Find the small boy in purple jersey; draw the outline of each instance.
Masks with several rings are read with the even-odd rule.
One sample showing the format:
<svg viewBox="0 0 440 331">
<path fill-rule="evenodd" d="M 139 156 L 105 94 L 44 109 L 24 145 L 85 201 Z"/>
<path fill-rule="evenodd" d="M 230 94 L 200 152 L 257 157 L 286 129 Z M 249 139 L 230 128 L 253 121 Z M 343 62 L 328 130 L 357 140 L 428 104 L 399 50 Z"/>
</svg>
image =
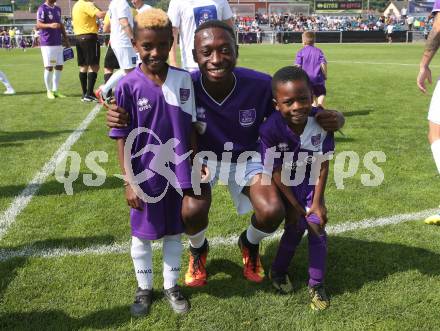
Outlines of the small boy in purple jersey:
<svg viewBox="0 0 440 331">
<path fill-rule="evenodd" d="M 277 112 L 271 115 L 265 123 L 260 127 L 261 150 L 266 173 L 271 174 L 285 201 L 286 215 L 285 229 L 279 245 L 278 251 L 272 265 L 271 276 L 274 287 L 281 292 L 286 293 L 293 291 L 287 274 L 288 268 L 305 230 L 308 230 L 309 258 L 309 288 L 312 309 L 317 310 L 327 309 L 330 303 L 323 286 L 326 263 L 327 247 L 327 236 L 325 230 L 325 226 L 327 222 L 327 212 L 324 199 L 324 193 L 329 167 L 329 156 L 334 150 L 334 144 L 333 133 L 327 132 L 316 122 L 315 115 L 323 109 L 312 107 L 312 95 L 309 77 L 305 71 L 295 66 L 289 66 L 281 69 L 275 73 L 272 82 L 272 86 Z"/>
<path fill-rule="evenodd" d="M 324 100 L 326 93 L 325 81 L 327 78 L 327 62 L 322 50 L 314 46 L 315 40 L 315 33 L 311 31 L 307 31 L 302 34 L 302 40 L 304 47 L 297 53 L 296 57 L 295 64 L 302 68 L 309 76 L 311 83 L 314 100 L 313 106 L 320 107 L 324 107 Z"/>
<path fill-rule="evenodd" d="M 189 158 L 191 128 L 195 117 L 195 106 L 192 80 L 188 72 L 168 66 L 167 61 L 169 52 L 173 43 L 172 26 L 165 12 L 159 9 L 150 9 L 138 14 L 134 28 L 135 46 L 143 62 L 121 80 L 116 88 L 115 95 L 117 105 L 127 110 L 131 117 L 131 122 L 127 128 L 111 129 L 110 137 L 117 139 L 120 166 L 126 180 L 125 195 L 131 210 L 130 214 L 132 239 L 131 252 L 138 285 L 131 311 L 133 316 L 142 316 L 148 314 L 152 301 L 153 274 L 151 241 L 163 238 L 163 262 L 164 294 L 175 313 L 186 313 L 189 309 L 189 302 L 184 297 L 177 282 L 179 276 L 182 250 L 181 235 L 184 230 L 181 214 L 182 202 L 182 190 L 191 188 L 191 168 Z"/>
</svg>

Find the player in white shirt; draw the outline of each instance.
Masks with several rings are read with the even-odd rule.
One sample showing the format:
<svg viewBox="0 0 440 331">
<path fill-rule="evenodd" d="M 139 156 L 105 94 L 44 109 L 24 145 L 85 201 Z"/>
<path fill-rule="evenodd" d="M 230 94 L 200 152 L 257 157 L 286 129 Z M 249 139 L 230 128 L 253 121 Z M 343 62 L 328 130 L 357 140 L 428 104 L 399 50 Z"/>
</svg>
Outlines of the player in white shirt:
<svg viewBox="0 0 440 331">
<path fill-rule="evenodd" d="M 7 95 L 11 95 L 15 94 L 15 91 L 4 73 L 1 70 L 0 73 L 0 82 L 2 82 L 6 89 L 7 90 L 3 93 Z"/>
<path fill-rule="evenodd" d="M 112 0 L 108 10 L 110 17 L 110 44 L 114 52 L 121 69 L 114 73 L 106 83 L 98 88 L 99 89 L 94 92 L 100 103 L 104 103 L 104 99 L 110 90 L 115 87 L 119 80 L 129 72 L 134 69 L 137 63 L 137 56 L 132 44 L 133 34 L 133 17 L 131 9 L 126 0 Z"/>
<path fill-rule="evenodd" d="M 143 0 L 131 0 L 132 5 L 133 5 L 136 10 L 138 14 L 141 13 L 146 10 L 153 8 L 149 5 L 144 3 Z"/>
<path fill-rule="evenodd" d="M 194 47 L 194 32 L 198 26 L 207 21 L 216 19 L 223 21 L 232 27 L 233 25 L 233 14 L 227 0 L 171 0 L 169 4 L 168 15 L 173 26 L 174 43 L 169 56 L 169 63 L 173 66 L 177 66 L 177 59 L 176 55 L 178 34 L 180 37 L 180 44 L 182 67 L 186 70 L 191 71 L 198 70 L 198 66 L 193 57 L 192 51 Z"/>
</svg>

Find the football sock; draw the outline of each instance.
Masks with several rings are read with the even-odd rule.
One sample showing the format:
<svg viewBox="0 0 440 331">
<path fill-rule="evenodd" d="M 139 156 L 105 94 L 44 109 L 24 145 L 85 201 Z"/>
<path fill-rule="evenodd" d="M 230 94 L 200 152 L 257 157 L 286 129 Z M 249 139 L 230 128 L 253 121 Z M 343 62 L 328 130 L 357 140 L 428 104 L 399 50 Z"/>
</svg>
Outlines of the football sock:
<svg viewBox="0 0 440 331">
<path fill-rule="evenodd" d="M 52 90 L 54 91 L 58 91 L 58 88 L 62 70 L 54 70 L 53 79 L 53 83 Z"/>
<path fill-rule="evenodd" d="M 286 274 L 291 261 L 294 256 L 296 249 L 300 242 L 305 231 L 299 230 L 295 224 L 290 224 L 286 226 L 282 236 L 280 240 L 279 246 L 275 257 L 272 264 L 272 269 L 278 273 L 282 274 Z"/>
<path fill-rule="evenodd" d="M 431 145 L 431 148 L 433 156 L 438 172 L 440 173 L 440 138 L 439 140 L 435 140 Z"/>
<path fill-rule="evenodd" d="M 137 237 L 132 236 L 131 251 L 131 255 L 133 262 L 137 281 L 138 285 L 141 289 L 152 289 L 153 285 L 153 277 L 152 258 L 152 254 L 151 241 L 141 239 Z"/>
<path fill-rule="evenodd" d="M 250 224 L 246 232 L 246 237 L 249 242 L 250 243 L 254 245 L 258 245 L 262 239 L 271 235 L 273 234 L 271 233 L 267 233 L 257 229 L 251 224 Z"/>
<path fill-rule="evenodd" d="M 205 233 L 207 229 L 206 228 L 201 231 L 193 235 L 188 235 L 190 246 L 197 249 L 197 248 L 201 248 L 203 246 L 206 239 Z"/>
<path fill-rule="evenodd" d="M 50 71 L 46 69 L 44 71 L 44 80 L 47 91 L 52 91 L 53 75 L 53 71 Z"/>
<path fill-rule="evenodd" d="M 126 74 L 124 70 L 120 69 L 114 73 L 104 85 L 101 89 L 102 93 L 103 96 L 107 95 L 109 91 L 113 89 L 116 86 L 120 79 L 122 79 Z"/>
<path fill-rule="evenodd" d="M 164 236 L 163 240 L 163 276 L 164 282 L 163 286 L 165 290 L 174 287 L 177 283 L 180 274 L 181 258 L 183 248 L 181 240 L 181 235 Z"/>
<path fill-rule="evenodd" d="M 87 75 L 87 95 L 93 96 L 94 94 L 94 88 L 96 81 L 97 77 L 97 73 L 93 72 L 88 72 Z"/>
<path fill-rule="evenodd" d="M 79 72 L 79 78 L 81 85 L 83 97 L 84 96 L 87 94 L 87 72 Z"/>
<path fill-rule="evenodd" d="M 8 80 L 5 74 L 1 71 L 0 72 L 0 80 L 6 88 L 7 89 L 12 89 L 12 86 Z"/>
<path fill-rule="evenodd" d="M 324 278 L 326 266 L 327 248 L 327 234 L 325 233 L 317 236 L 309 231 L 308 234 L 308 243 L 309 253 L 308 251 L 309 259 L 309 287 L 315 286 L 324 282 Z"/>
</svg>

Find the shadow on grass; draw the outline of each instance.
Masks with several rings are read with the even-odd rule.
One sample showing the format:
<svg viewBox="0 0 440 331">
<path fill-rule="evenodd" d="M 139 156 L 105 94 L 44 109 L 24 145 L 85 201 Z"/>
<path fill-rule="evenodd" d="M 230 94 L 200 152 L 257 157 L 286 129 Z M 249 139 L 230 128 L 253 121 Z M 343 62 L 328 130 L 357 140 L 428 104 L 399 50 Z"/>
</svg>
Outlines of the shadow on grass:
<svg viewBox="0 0 440 331">
<path fill-rule="evenodd" d="M 382 280 L 393 274 L 413 270 L 417 270 L 424 275 L 436 276 L 440 275 L 440 265 L 434 261 L 440 261 L 440 255 L 422 248 L 417 248 L 399 244 L 392 244 L 376 241 L 367 241 L 339 236 L 329 236 L 328 242 L 329 252 L 327 263 L 326 286 L 331 294 L 336 295 L 348 292 L 355 292 L 362 288 L 365 284 Z M 304 237 L 289 269 L 291 278 L 297 288 L 306 287 L 308 280 L 308 256 L 307 237 Z M 278 242 L 272 242 L 266 247 L 263 263 L 267 272 L 269 272 L 272 261 L 278 247 Z"/>
<path fill-rule="evenodd" d="M 0 143 L 0 148 L 13 147 L 17 147 L 22 146 L 25 144 L 23 143 Z"/>
<path fill-rule="evenodd" d="M 52 131 L 54 132 L 39 130 L 33 131 L 19 131 L 15 132 L 5 131 L 0 131 L 0 144 L 4 143 L 8 143 L 20 141 L 39 139 L 45 139 L 67 133 L 72 133 L 74 130 L 68 130 Z"/>
<path fill-rule="evenodd" d="M 363 116 L 366 116 L 370 114 L 373 110 L 369 109 L 365 109 L 367 110 L 348 111 L 344 111 L 341 113 L 345 116 L 343 117 Z"/>
<path fill-rule="evenodd" d="M 103 185 L 94 187 L 95 186 L 87 186 L 83 184 L 83 175 L 87 173 L 80 173 L 77 180 L 73 184 L 73 194 L 82 192 L 109 189 L 119 188 L 123 187 L 122 180 L 112 175 L 108 174 L 108 175 Z M 39 196 L 64 195 L 66 194 L 66 192 L 63 184 L 55 180 L 50 180 L 52 181 L 45 182 L 42 186 L 38 191 L 36 195 Z M 18 195 L 25 189 L 26 185 L 7 185 L 0 187 L 0 195 L 3 197 L 14 197 Z M 95 179 L 97 175 L 92 174 L 93 178 Z M 31 194 L 33 190 L 29 190 L 29 194 Z"/>
</svg>

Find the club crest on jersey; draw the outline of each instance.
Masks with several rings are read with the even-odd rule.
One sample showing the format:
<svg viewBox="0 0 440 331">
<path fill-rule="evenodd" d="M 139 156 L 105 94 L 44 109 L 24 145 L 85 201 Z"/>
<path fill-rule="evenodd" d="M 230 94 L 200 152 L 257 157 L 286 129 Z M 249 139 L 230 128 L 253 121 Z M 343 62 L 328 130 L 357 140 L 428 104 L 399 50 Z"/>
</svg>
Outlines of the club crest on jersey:
<svg viewBox="0 0 440 331">
<path fill-rule="evenodd" d="M 278 146 L 277 146 L 279 151 L 282 152 L 283 152 L 289 151 L 289 147 L 288 144 L 283 142 L 283 143 L 278 144 Z"/>
<path fill-rule="evenodd" d="M 190 89 L 180 88 L 180 100 L 182 104 L 185 104 L 188 100 L 190 96 Z"/>
<path fill-rule="evenodd" d="M 321 135 L 320 133 L 314 136 L 311 136 L 311 142 L 314 147 L 318 146 L 321 142 Z"/>
<path fill-rule="evenodd" d="M 254 109 L 247 109 L 245 110 L 239 110 L 239 121 L 240 125 L 244 127 L 248 127 L 252 125 L 255 121 L 256 117 L 256 110 Z"/>
<path fill-rule="evenodd" d="M 49 11 L 48 13 L 48 17 L 51 21 L 53 19 L 53 15 L 51 11 Z"/>
<path fill-rule="evenodd" d="M 147 98 L 141 97 L 143 98 L 138 99 L 137 104 L 139 112 L 140 111 L 142 111 L 146 110 L 151 109 L 151 104 L 150 106 L 149 101 Z"/>
</svg>

